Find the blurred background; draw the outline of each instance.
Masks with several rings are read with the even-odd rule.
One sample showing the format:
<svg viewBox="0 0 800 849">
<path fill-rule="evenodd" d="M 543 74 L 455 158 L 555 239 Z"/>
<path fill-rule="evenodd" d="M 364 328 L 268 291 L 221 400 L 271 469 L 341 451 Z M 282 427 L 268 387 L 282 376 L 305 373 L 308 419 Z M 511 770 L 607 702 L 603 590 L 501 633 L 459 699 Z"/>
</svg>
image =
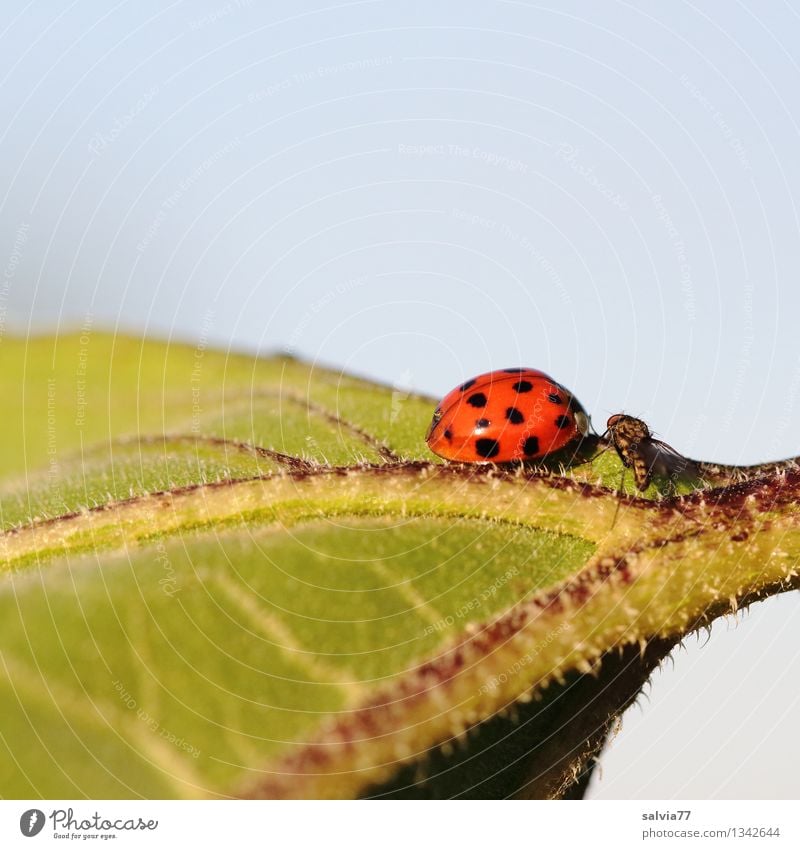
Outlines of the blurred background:
<svg viewBox="0 0 800 849">
<path fill-rule="evenodd" d="M 262 352 L 280 350 L 409 389 L 439 395 L 475 373 L 518 364 L 542 368 L 573 390 L 602 430 L 608 414 L 625 411 L 647 419 L 658 436 L 693 458 L 748 464 L 800 454 L 800 348 L 796 326 L 800 297 L 800 126 L 800 15 L 788 2 L 560 3 L 555 9 L 529 2 L 277 2 L 226 0 L 55 4 L 6 0 L 0 31 L 0 169 L 0 364 L 3 335 L 92 327 Z M 770 600 L 687 641 L 627 715 L 591 783 L 590 798 L 791 798 L 797 796 L 800 606 L 796 595 Z"/>
</svg>

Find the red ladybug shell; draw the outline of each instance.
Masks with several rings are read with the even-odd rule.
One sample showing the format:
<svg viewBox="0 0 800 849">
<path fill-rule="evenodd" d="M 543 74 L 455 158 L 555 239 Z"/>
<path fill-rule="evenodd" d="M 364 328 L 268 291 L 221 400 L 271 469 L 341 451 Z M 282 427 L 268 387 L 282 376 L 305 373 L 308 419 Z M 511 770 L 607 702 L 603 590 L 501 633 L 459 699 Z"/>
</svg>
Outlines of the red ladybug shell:
<svg viewBox="0 0 800 849">
<path fill-rule="evenodd" d="M 436 408 L 426 438 L 428 446 L 435 454 L 450 460 L 479 463 L 500 463 L 541 458 L 564 447 L 589 433 L 589 419 L 579 402 L 571 393 L 543 372 L 528 368 L 510 368 L 486 373 L 467 381 L 447 394 Z"/>
</svg>

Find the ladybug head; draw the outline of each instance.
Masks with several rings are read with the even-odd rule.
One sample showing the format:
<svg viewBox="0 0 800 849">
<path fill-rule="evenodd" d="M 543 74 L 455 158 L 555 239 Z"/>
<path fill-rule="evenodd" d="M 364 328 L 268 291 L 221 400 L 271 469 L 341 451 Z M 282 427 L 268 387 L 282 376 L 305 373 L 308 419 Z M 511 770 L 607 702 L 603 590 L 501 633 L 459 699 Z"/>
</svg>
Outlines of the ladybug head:
<svg viewBox="0 0 800 849">
<path fill-rule="evenodd" d="M 425 436 L 426 441 L 429 441 L 434 430 L 436 426 L 441 419 L 443 414 L 441 408 L 437 407 L 433 414 L 432 419 Z"/>
</svg>

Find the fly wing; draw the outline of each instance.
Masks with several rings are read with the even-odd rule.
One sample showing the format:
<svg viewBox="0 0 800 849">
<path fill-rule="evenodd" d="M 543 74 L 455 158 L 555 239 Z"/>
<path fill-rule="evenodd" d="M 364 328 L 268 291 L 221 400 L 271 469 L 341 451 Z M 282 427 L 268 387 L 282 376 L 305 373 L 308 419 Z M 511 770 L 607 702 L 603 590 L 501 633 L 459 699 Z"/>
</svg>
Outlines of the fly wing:
<svg viewBox="0 0 800 849">
<path fill-rule="evenodd" d="M 659 440 L 650 438 L 639 443 L 638 449 L 650 472 L 665 477 L 678 476 L 676 477 L 697 475 L 699 471 L 696 463 L 680 454 L 669 445 Z"/>
</svg>

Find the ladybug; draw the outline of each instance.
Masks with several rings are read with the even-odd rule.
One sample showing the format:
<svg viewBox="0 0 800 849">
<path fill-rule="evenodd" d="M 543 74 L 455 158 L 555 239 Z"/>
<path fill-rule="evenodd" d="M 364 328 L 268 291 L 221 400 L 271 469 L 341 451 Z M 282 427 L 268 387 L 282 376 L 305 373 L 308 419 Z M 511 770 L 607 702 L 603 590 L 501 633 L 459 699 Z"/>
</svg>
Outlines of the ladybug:
<svg viewBox="0 0 800 849">
<path fill-rule="evenodd" d="M 653 437 L 648 425 L 642 420 L 623 414 L 614 414 L 607 420 L 607 433 L 609 443 L 614 447 L 624 466 L 633 469 L 636 486 L 641 491 L 646 490 L 650 483 L 652 474 L 675 477 L 691 474 L 697 475 L 700 469 L 695 462 L 684 457 L 667 444 Z"/>
<path fill-rule="evenodd" d="M 488 372 L 469 380 L 449 392 L 437 406 L 425 439 L 431 451 L 445 459 L 473 463 L 502 463 L 542 458 L 586 437 L 590 430 L 589 418 L 575 396 L 543 372 L 529 368 L 510 368 Z"/>
</svg>

